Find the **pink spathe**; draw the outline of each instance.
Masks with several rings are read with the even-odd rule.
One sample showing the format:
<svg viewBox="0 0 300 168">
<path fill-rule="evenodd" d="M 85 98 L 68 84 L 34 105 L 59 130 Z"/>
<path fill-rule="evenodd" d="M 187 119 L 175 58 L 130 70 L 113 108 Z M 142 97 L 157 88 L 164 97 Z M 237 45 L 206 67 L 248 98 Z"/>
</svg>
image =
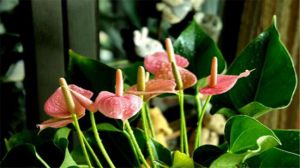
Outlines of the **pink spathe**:
<svg viewBox="0 0 300 168">
<path fill-rule="evenodd" d="M 41 130 L 42 130 L 48 127 L 56 128 L 63 127 L 67 125 L 72 122 L 71 112 L 68 110 L 62 91 L 60 86 L 53 94 L 49 97 L 44 105 L 44 110 L 46 114 L 54 118 L 47 120 L 42 123 L 37 125 L 40 129 Z M 85 109 L 88 109 L 94 112 L 95 108 L 93 106 L 93 102 L 89 99 L 92 97 L 93 93 L 90 91 L 77 86 L 73 84 L 69 84 L 69 88 L 71 92 L 73 100 L 75 104 L 75 111 L 78 118 L 84 117 L 85 113 Z"/>
<path fill-rule="evenodd" d="M 141 98 L 135 95 L 126 94 L 122 96 L 119 96 L 113 93 L 107 91 L 103 91 L 101 92 L 100 92 L 96 99 L 95 104 L 99 111 L 107 117 L 115 119 L 120 119 L 124 121 L 130 118 L 136 114 L 138 113 L 142 106 L 143 102 Z"/>
<path fill-rule="evenodd" d="M 144 100 L 147 101 L 152 98 L 164 93 L 176 93 L 175 86 L 176 88 L 176 83 L 172 80 L 156 79 L 152 79 L 154 80 L 149 80 L 149 81 L 145 83 L 145 91 L 137 91 L 137 85 L 134 85 L 127 90 L 126 93 L 137 95 L 142 95 L 144 96 Z"/>
<path fill-rule="evenodd" d="M 165 64 L 170 64 L 168 57 L 167 52 L 157 52 L 151 55 L 146 57 L 144 60 L 145 69 L 151 73 L 155 73 L 159 70 L 165 66 Z M 185 68 L 186 67 L 190 64 L 189 63 L 187 59 L 179 55 L 175 55 L 175 59 L 177 66 Z"/>
<path fill-rule="evenodd" d="M 224 93 L 231 89 L 236 83 L 239 78 L 245 77 L 249 76 L 252 70 L 251 71 L 247 70 L 246 71 L 238 75 L 217 75 L 217 81 L 215 86 L 212 86 L 208 85 L 207 87 L 200 89 L 200 93 L 206 95 L 215 95 Z M 210 75 L 208 78 L 209 82 L 210 80 Z"/>
</svg>

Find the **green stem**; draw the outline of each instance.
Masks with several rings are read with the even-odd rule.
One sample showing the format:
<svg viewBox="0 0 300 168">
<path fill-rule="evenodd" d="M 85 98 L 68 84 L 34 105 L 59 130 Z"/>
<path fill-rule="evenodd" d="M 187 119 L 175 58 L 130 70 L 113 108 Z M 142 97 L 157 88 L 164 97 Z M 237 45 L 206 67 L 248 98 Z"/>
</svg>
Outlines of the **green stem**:
<svg viewBox="0 0 300 168">
<path fill-rule="evenodd" d="M 153 152 L 151 146 L 151 141 L 149 133 L 149 129 L 148 124 L 150 123 L 147 123 L 147 116 L 145 108 L 146 108 L 145 105 L 145 103 L 142 107 L 141 111 L 142 115 L 143 128 L 145 133 L 146 140 L 146 144 L 148 149 L 149 154 L 151 163 L 152 165 L 152 167 L 156 167 L 156 164 L 154 162 L 154 157 Z"/>
<path fill-rule="evenodd" d="M 178 96 L 180 109 L 180 126 L 181 124 L 180 131 L 180 135 L 181 133 L 180 138 L 181 140 L 180 145 L 181 145 L 180 147 L 182 152 L 189 156 L 189 150 L 188 143 L 187 132 L 185 116 L 184 107 L 184 94 L 183 90 L 179 90 Z"/>
<path fill-rule="evenodd" d="M 124 132 L 124 133 L 129 140 L 131 148 L 133 149 L 134 154 L 137 159 L 138 164 L 141 165 L 140 163 L 139 156 L 135 147 L 133 143 L 130 138 L 129 134 L 125 131 Z"/>
<path fill-rule="evenodd" d="M 145 104 L 144 104 L 147 117 L 148 124 L 151 134 L 151 136 L 154 140 L 155 138 L 155 131 L 153 126 L 153 122 L 152 121 L 150 112 L 148 103 L 146 101 Z"/>
<path fill-rule="evenodd" d="M 96 165 L 97 163 L 98 167 L 103 168 L 103 167 L 101 163 L 97 157 L 97 156 L 93 150 L 92 147 L 91 147 L 86 139 L 82 133 L 82 135 L 83 139 L 86 146 L 93 157 L 96 162 Z"/>
<path fill-rule="evenodd" d="M 90 112 L 90 118 L 92 126 L 92 129 L 97 143 L 99 148 L 101 151 L 106 160 L 111 168 L 115 168 L 115 167 L 108 154 L 100 138 L 96 125 L 94 114 L 93 112 Z"/>
<path fill-rule="evenodd" d="M 75 113 L 72 113 L 72 117 L 74 124 L 77 134 L 78 138 L 80 142 L 81 147 L 83 152 L 88 165 L 91 168 L 92 166 L 92 165 L 89 158 L 86 148 L 84 144 L 84 142 L 83 137 L 81 132 L 82 132 L 79 125 L 77 117 Z"/>
<path fill-rule="evenodd" d="M 200 102 L 199 93 L 197 93 L 196 96 L 197 109 L 198 113 L 198 122 L 197 124 L 196 135 L 194 149 L 198 148 L 199 146 L 200 148 L 201 143 L 201 139 L 202 125 L 203 119 L 206 109 L 207 105 L 209 102 L 212 96 L 211 95 L 207 97 L 207 98 L 204 105 L 201 110 L 200 110 L 197 108 L 202 108 L 200 106 L 198 107 L 198 102 L 197 102 L 198 100 L 200 105 Z"/>
<path fill-rule="evenodd" d="M 143 163 L 146 168 L 150 168 L 150 167 L 145 159 L 143 154 L 138 144 L 133 132 L 129 123 L 127 119 L 125 122 L 124 120 L 125 127 L 130 137 L 130 139 L 135 147 L 136 150 L 139 156 L 139 157 Z"/>
</svg>

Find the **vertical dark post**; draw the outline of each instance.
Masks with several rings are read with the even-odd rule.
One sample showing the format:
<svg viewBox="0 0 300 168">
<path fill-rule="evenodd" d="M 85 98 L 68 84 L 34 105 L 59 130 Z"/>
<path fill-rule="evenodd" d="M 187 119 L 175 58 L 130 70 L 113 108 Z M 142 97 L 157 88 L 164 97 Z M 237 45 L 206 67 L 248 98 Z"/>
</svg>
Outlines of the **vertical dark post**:
<svg viewBox="0 0 300 168">
<path fill-rule="evenodd" d="M 81 54 L 89 57 L 94 59 L 98 59 L 99 51 L 99 40 L 97 20 L 98 18 L 98 0 L 66 0 L 67 14 L 68 32 L 69 48 Z"/>
<path fill-rule="evenodd" d="M 46 100 L 55 90 L 58 86 L 58 78 L 64 75 L 64 55 L 63 30 L 62 9 L 62 5 L 61 0 L 32 0 L 31 3 L 32 14 L 33 40 L 34 49 L 32 55 L 28 55 L 25 61 L 26 67 L 26 78 L 34 79 L 26 82 L 27 89 L 27 114 L 32 116 L 33 115 L 39 115 L 39 121 L 30 121 L 32 126 L 34 122 L 38 123 L 45 119 L 45 115 L 43 111 L 43 105 Z"/>
</svg>

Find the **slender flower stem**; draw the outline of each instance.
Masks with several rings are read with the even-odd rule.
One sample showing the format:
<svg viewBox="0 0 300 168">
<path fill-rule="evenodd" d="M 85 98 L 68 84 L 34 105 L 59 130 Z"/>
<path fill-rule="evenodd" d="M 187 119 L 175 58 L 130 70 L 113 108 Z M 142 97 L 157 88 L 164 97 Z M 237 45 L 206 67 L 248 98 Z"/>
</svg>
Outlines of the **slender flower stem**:
<svg viewBox="0 0 300 168">
<path fill-rule="evenodd" d="M 154 162 L 154 157 L 151 145 L 151 141 L 149 133 L 149 129 L 147 121 L 147 116 L 145 108 L 145 103 L 142 107 L 141 111 L 142 115 L 143 128 L 145 133 L 146 140 L 146 144 L 148 149 L 149 154 L 151 163 L 154 168 L 156 167 L 156 164 Z"/>
<path fill-rule="evenodd" d="M 139 156 L 139 157 L 143 163 L 146 168 L 150 168 L 150 167 L 146 160 L 145 159 L 143 154 L 138 144 L 133 132 L 129 123 L 127 119 L 126 121 L 124 121 L 125 126 L 126 130 L 128 133 L 130 137 L 130 139 L 135 147 L 136 150 Z"/>
<path fill-rule="evenodd" d="M 139 158 L 139 156 L 136 149 L 134 144 L 132 140 L 130 138 L 130 134 L 129 136 L 128 132 L 124 131 L 124 133 L 129 140 L 131 148 L 132 148 L 135 156 L 139 165 L 141 165 Z"/>
<path fill-rule="evenodd" d="M 102 164 L 101 163 L 97 157 L 97 156 L 92 148 L 89 144 L 87 140 L 84 136 L 83 133 L 81 133 L 85 144 L 87 148 L 93 157 L 96 162 L 97 166 L 101 168 L 103 168 Z"/>
<path fill-rule="evenodd" d="M 67 105 L 67 107 L 71 114 L 73 121 L 80 143 L 82 149 L 86 160 L 89 167 L 92 167 L 92 165 L 90 161 L 89 156 L 86 149 L 81 132 L 81 131 L 78 120 L 75 109 L 75 104 L 71 95 L 71 93 L 67 84 L 67 83 L 64 78 L 60 78 L 59 80 L 65 101 Z"/>
<path fill-rule="evenodd" d="M 99 148 L 104 156 L 106 160 L 111 168 L 115 168 L 115 167 L 108 154 L 100 138 L 99 134 L 97 130 L 94 114 L 93 112 L 90 112 L 90 118 L 92 126 L 92 129 L 97 143 Z"/>
<path fill-rule="evenodd" d="M 187 131 L 185 118 L 184 105 L 184 94 L 183 90 L 179 90 L 178 96 L 180 108 L 180 126 L 181 124 L 180 131 L 180 136 L 181 140 L 180 144 L 181 152 L 185 153 L 187 153 L 185 154 L 189 156 L 189 149 L 188 144 Z"/>
<path fill-rule="evenodd" d="M 200 147 L 201 143 L 201 138 L 202 134 L 201 136 L 202 126 L 203 118 L 206 111 L 206 108 L 212 96 L 211 95 L 207 97 L 205 102 L 204 105 L 200 111 L 198 108 L 198 104 L 197 106 L 198 116 L 198 120 L 196 132 L 196 136 L 194 148 L 196 149 L 196 148 Z M 198 93 L 197 92 L 196 97 L 198 97 L 199 103 L 200 105 L 200 100 L 198 95 L 200 94 Z M 197 99 L 196 102 L 197 104 Z"/>
<path fill-rule="evenodd" d="M 155 131 L 153 125 L 153 124 L 150 113 L 149 105 L 146 101 L 145 104 L 144 104 L 147 116 L 148 125 L 151 133 L 151 136 L 154 140 L 155 138 Z"/>
<path fill-rule="evenodd" d="M 77 134 L 78 138 L 80 142 L 81 147 L 83 151 L 85 158 L 89 167 L 92 167 L 92 165 L 90 161 L 89 156 L 87 152 L 86 147 L 85 147 L 83 138 L 79 124 L 76 114 L 72 114 L 72 117 L 74 124 Z"/>
<path fill-rule="evenodd" d="M 179 90 L 178 97 L 180 108 L 180 125 L 181 123 L 180 132 L 180 146 L 181 152 L 185 153 L 189 156 L 188 140 L 187 135 L 186 123 L 185 119 L 184 104 L 184 91 L 183 93 L 184 88 L 183 83 L 180 72 L 179 72 L 175 59 L 174 49 L 172 44 L 171 39 L 167 38 L 165 41 L 166 46 L 166 50 L 168 55 L 169 62 L 171 63 L 173 75 L 175 80 L 177 89 Z"/>
</svg>

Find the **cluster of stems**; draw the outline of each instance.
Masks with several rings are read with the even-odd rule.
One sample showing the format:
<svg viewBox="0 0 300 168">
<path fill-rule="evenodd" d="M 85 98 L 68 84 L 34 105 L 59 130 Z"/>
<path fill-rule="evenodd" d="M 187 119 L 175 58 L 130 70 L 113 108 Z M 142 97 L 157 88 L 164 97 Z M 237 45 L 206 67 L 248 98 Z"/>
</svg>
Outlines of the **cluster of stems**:
<svg viewBox="0 0 300 168">
<path fill-rule="evenodd" d="M 90 156 L 91 154 L 98 167 L 102 168 L 103 166 L 99 160 L 93 149 L 89 144 L 80 128 L 80 127 L 76 113 L 75 108 L 75 104 L 68 86 L 67 83 L 64 78 L 60 78 L 59 82 L 62 90 L 63 94 L 67 107 L 70 112 L 72 116 L 73 122 L 73 124 L 76 130 L 77 134 L 83 153 L 85 157 L 86 163 L 87 163 L 89 167 L 93 167 L 88 152 L 89 150 Z M 105 158 L 110 168 L 115 168 L 114 164 L 113 163 L 107 153 L 102 142 L 101 141 L 99 134 L 97 130 L 94 116 L 93 112 L 90 112 L 90 117 L 92 125 L 93 132 L 98 145 L 100 150 Z"/>
</svg>

